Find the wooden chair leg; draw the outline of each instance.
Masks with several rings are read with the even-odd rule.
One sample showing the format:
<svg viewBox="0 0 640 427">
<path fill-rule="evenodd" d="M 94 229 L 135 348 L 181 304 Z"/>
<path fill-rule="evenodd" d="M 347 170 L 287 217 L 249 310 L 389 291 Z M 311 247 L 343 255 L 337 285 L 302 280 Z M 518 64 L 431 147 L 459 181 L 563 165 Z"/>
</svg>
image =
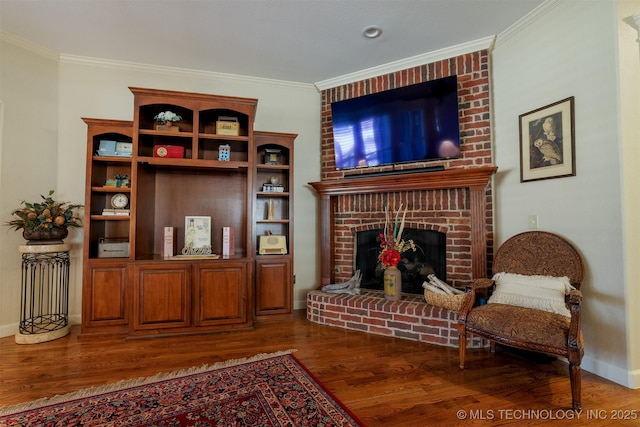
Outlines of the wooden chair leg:
<svg viewBox="0 0 640 427">
<path fill-rule="evenodd" d="M 459 357 L 459 365 L 460 369 L 464 369 L 465 358 L 466 356 L 467 339 L 465 327 L 461 326 L 458 331 L 458 335 Z"/>
<path fill-rule="evenodd" d="M 570 364 L 569 368 L 571 388 L 572 398 L 572 407 L 574 411 L 582 411 L 581 398 L 581 367 L 573 364 Z"/>
</svg>

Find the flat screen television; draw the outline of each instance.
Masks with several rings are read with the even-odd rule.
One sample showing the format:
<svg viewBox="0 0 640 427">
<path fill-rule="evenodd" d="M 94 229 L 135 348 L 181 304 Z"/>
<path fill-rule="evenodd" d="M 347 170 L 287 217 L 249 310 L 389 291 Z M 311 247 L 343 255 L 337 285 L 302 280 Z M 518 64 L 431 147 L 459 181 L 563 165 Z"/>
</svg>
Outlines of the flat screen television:
<svg viewBox="0 0 640 427">
<path fill-rule="evenodd" d="M 457 75 L 336 102 L 331 104 L 336 169 L 347 169 L 460 157 L 459 119 L 457 85 Z"/>
</svg>

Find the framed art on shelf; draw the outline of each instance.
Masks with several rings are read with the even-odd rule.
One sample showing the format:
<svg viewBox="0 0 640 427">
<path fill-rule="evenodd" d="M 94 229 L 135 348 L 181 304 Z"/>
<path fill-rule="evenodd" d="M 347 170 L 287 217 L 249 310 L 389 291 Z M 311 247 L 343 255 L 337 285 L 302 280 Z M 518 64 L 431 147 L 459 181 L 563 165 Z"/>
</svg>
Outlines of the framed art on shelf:
<svg viewBox="0 0 640 427">
<path fill-rule="evenodd" d="M 572 176 L 576 176 L 575 153 L 574 108 L 574 96 L 565 99 L 529 112 L 519 116 L 521 173 L 521 182 Z"/>
<path fill-rule="evenodd" d="M 207 248 L 211 246 L 211 216 L 185 216 L 185 247 L 194 249 L 203 248 Z"/>
</svg>

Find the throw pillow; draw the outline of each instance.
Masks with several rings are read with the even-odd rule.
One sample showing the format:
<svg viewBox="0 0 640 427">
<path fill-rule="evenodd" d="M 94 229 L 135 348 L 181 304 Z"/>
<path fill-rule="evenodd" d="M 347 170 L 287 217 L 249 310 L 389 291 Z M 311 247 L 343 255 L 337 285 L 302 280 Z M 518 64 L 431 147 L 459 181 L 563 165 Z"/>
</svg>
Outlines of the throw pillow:
<svg viewBox="0 0 640 427">
<path fill-rule="evenodd" d="M 496 285 L 495 289 L 492 295 L 489 299 L 488 303 L 497 303 L 513 305 L 542 310 L 570 317 L 570 313 L 565 302 L 565 295 L 569 293 L 571 289 L 575 289 L 570 283 L 568 277 L 559 277 L 532 275 L 524 275 L 501 272 L 494 275 L 493 279 Z"/>
</svg>

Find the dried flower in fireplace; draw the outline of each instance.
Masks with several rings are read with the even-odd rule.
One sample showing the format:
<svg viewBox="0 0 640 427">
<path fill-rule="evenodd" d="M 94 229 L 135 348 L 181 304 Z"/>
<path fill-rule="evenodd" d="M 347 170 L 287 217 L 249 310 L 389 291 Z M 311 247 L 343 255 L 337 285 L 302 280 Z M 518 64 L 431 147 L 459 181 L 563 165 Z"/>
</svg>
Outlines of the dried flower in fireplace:
<svg viewBox="0 0 640 427">
<path fill-rule="evenodd" d="M 401 254 L 409 250 L 415 251 L 416 247 L 413 240 L 403 240 L 402 235 L 404 228 L 407 208 L 405 208 L 400 219 L 400 214 L 402 210 L 402 203 L 399 210 L 394 213 L 387 207 L 385 209 L 385 224 L 383 232 L 379 237 L 381 250 L 379 258 L 384 268 L 388 267 L 395 266 L 401 261 Z"/>
</svg>

